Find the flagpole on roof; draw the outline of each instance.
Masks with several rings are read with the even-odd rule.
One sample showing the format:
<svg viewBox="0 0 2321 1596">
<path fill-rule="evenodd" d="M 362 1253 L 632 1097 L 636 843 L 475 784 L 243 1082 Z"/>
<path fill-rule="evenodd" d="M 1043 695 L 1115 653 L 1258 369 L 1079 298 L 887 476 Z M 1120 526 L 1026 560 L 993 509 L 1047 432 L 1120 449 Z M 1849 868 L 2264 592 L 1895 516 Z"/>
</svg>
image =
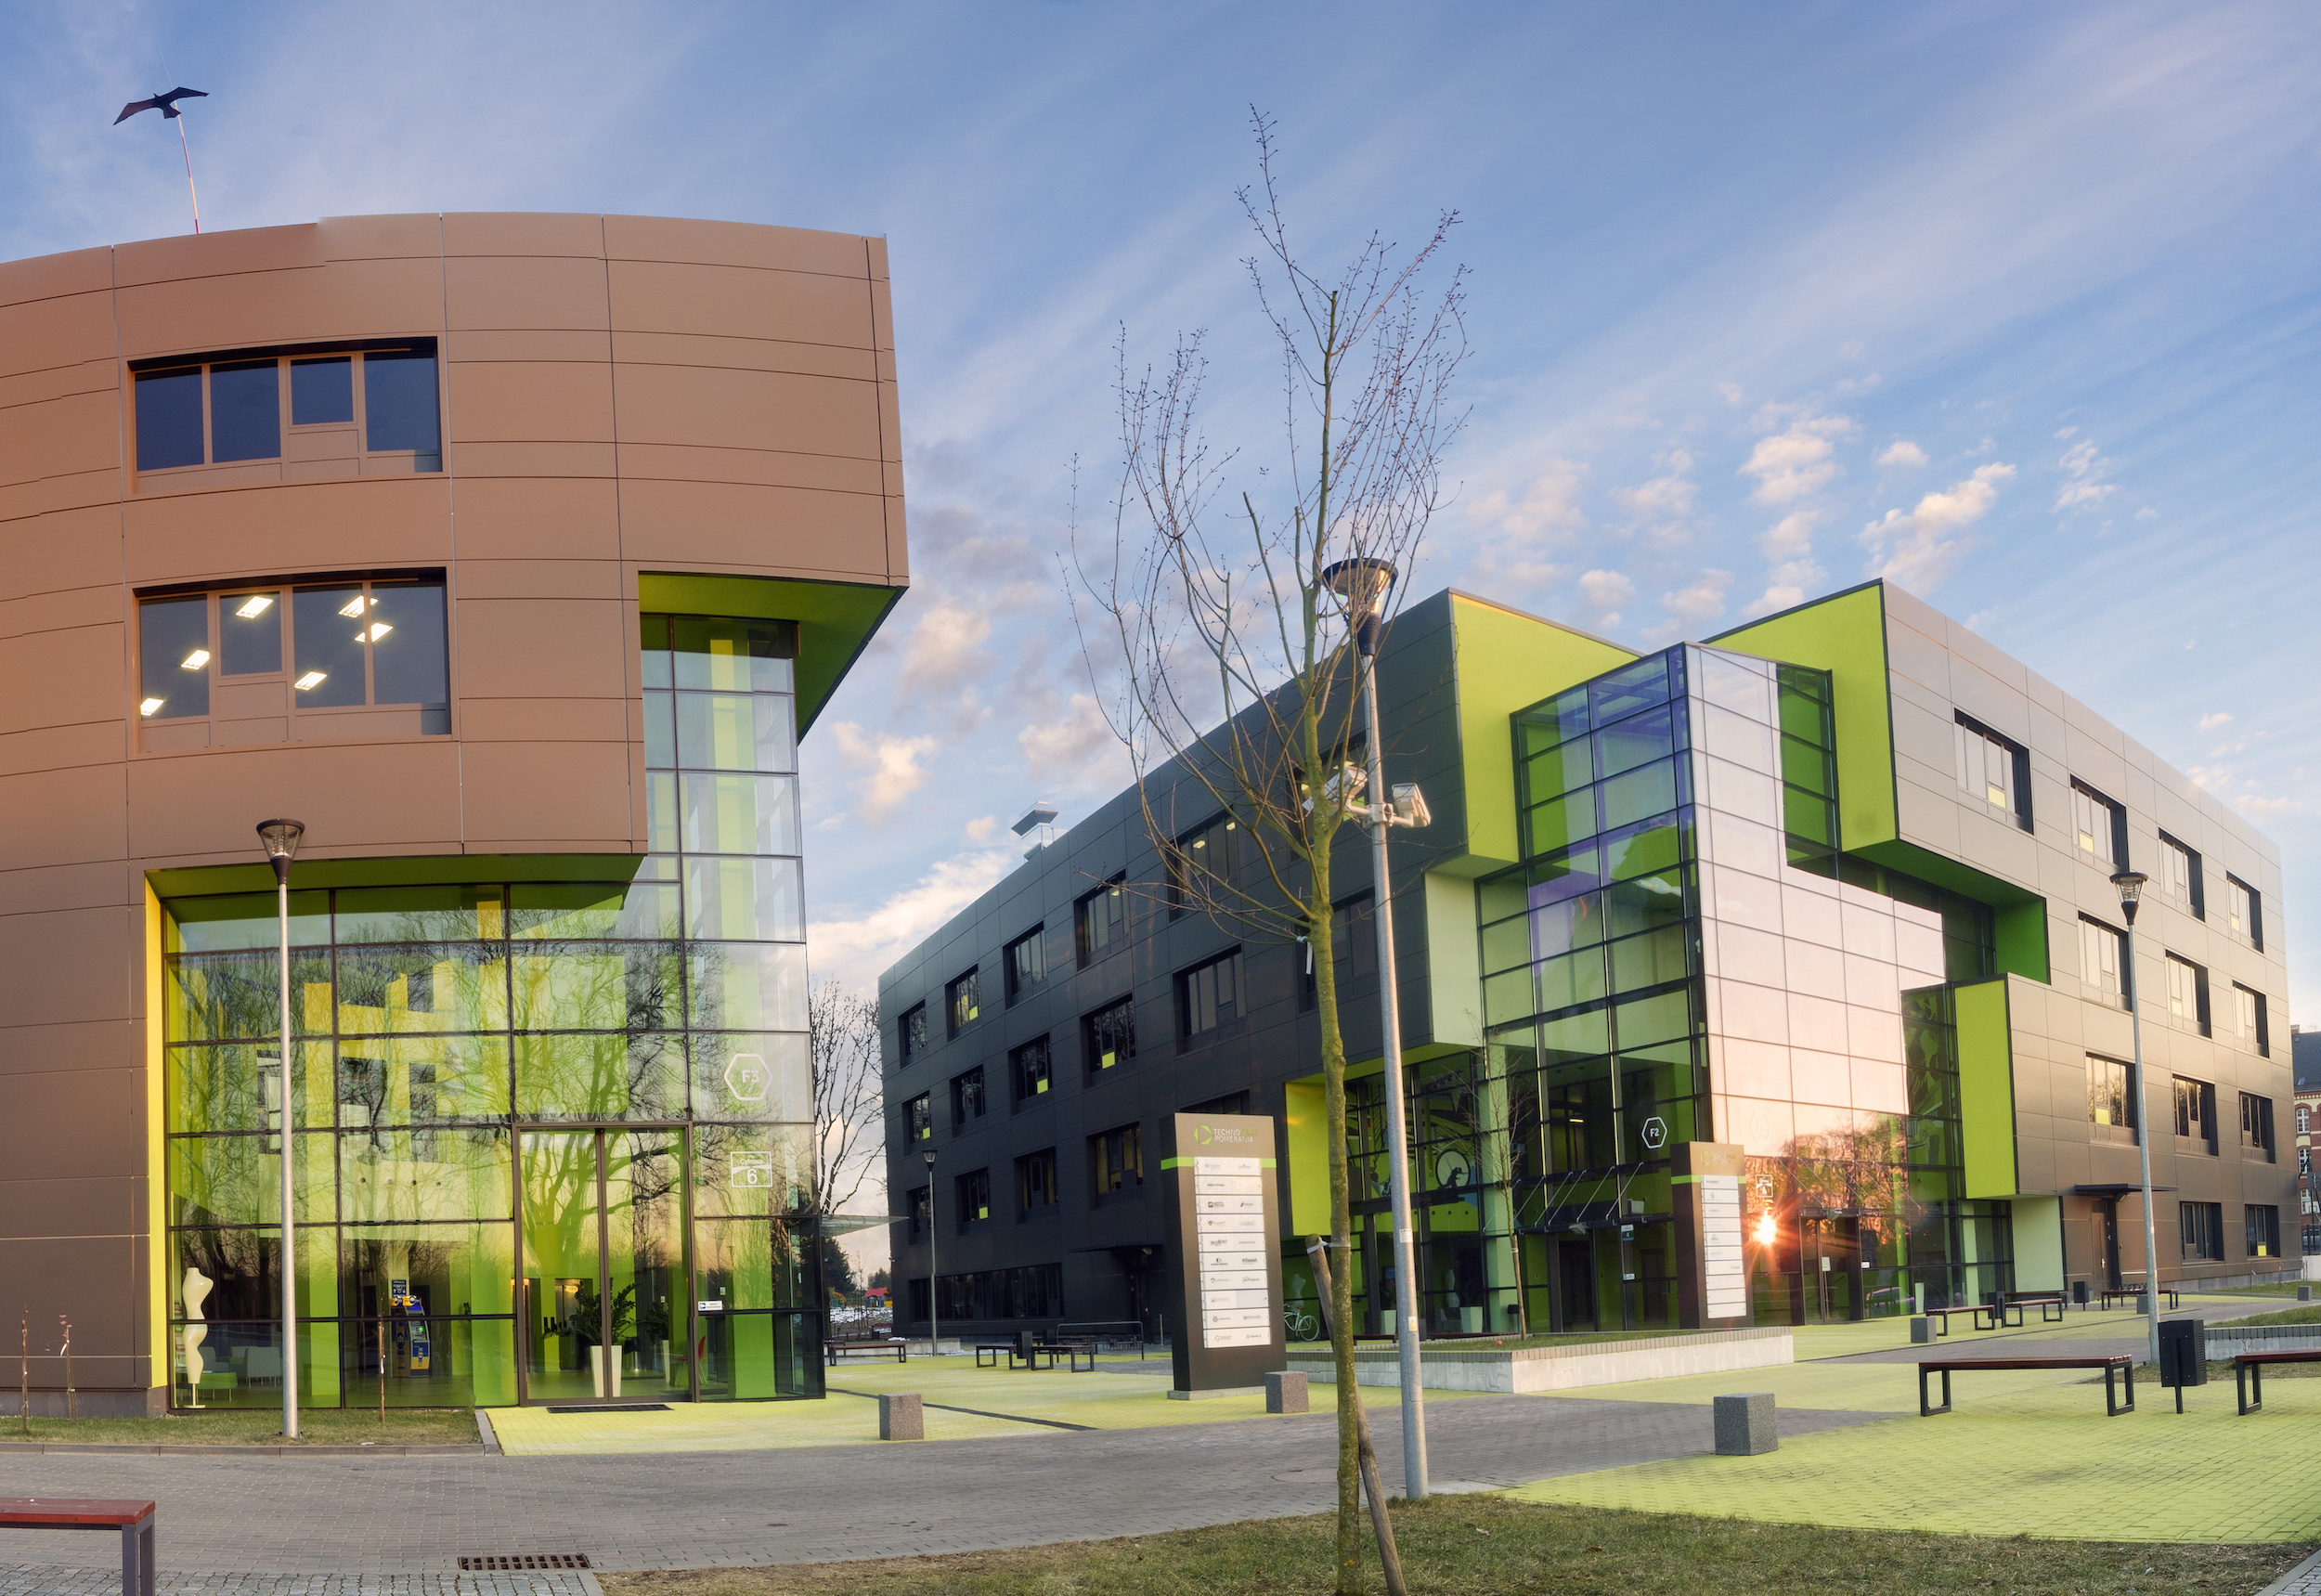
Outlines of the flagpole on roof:
<svg viewBox="0 0 2321 1596">
<path fill-rule="evenodd" d="M 198 236 L 201 232 L 201 227 L 198 198 L 190 164 L 189 145 L 187 139 L 184 118 L 181 113 L 178 118 L 181 140 L 181 150 L 184 156 L 193 215 L 193 231 Z"/>
</svg>

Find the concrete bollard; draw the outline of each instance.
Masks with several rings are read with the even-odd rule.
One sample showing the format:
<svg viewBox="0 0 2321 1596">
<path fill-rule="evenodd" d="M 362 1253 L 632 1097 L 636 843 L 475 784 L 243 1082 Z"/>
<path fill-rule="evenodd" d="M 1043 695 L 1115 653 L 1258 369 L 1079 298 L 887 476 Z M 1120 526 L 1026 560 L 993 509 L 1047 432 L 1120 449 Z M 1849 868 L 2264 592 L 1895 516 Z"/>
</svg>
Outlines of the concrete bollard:
<svg viewBox="0 0 2321 1596">
<path fill-rule="evenodd" d="M 2301 1284 L 2298 1288 L 2297 1300 L 2301 1303 L 2311 1303 L 2314 1299 L 2312 1286 L 2308 1284 Z"/>
<path fill-rule="evenodd" d="M 1931 1344 L 1935 1339 L 1933 1321 L 1929 1317 L 1913 1317 L 1910 1322 L 1912 1344 Z"/>
<path fill-rule="evenodd" d="M 1275 1371 L 1265 1375 L 1266 1410 L 1267 1414 L 1302 1414 L 1308 1412 L 1308 1375 L 1299 1371 Z"/>
<path fill-rule="evenodd" d="M 925 1438 L 922 1396 L 917 1394 L 880 1395 L 877 1398 L 879 1413 L 879 1438 L 883 1441 L 921 1440 Z"/>
<path fill-rule="evenodd" d="M 1770 1393 L 1717 1395 L 1713 1401 L 1717 1454 L 1723 1456 L 1748 1456 L 1770 1452 L 1777 1448 L 1775 1396 Z"/>
</svg>

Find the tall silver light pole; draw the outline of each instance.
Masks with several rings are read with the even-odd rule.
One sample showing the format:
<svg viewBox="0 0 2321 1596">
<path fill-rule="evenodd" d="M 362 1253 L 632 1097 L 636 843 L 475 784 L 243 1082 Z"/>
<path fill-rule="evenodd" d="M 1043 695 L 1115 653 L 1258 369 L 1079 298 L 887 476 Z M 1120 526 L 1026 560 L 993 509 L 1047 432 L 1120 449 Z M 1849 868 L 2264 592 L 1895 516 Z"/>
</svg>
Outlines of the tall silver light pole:
<svg viewBox="0 0 2321 1596">
<path fill-rule="evenodd" d="M 928 1177 L 928 1194 L 927 1215 L 929 1255 L 930 1358 L 938 1355 L 940 1320 L 939 1275 L 937 1265 L 937 1210 L 935 1171 L 937 1153 L 931 1148 L 923 1152 Z"/>
<path fill-rule="evenodd" d="M 1394 1310 L 1402 1412 L 1406 1499 L 1416 1500 L 1430 1497 L 1422 1395 L 1418 1310 L 1420 1297 L 1408 1179 L 1408 1147 L 1391 902 L 1387 831 L 1397 820 L 1382 777 L 1382 737 L 1375 668 L 1381 601 L 1397 576 L 1394 565 L 1382 560 L 1357 557 L 1332 564 L 1322 573 L 1325 583 L 1346 602 L 1367 707 L 1368 824 L 1372 842 L 1376 932 L 1389 1161 L 1389 1188 L 1397 1285 Z"/>
<path fill-rule="evenodd" d="M 298 1439 L 297 1376 L 294 1293 L 296 1278 L 293 1191 L 293 1037 L 291 997 L 291 966 L 288 886 L 292 860 L 305 828 L 297 820 L 277 819 L 261 823 L 256 829 L 278 880 L 279 950 L 280 1252 L 283 1404 L 283 1434 L 286 1439 Z"/>
<path fill-rule="evenodd" d="M 2140 893 L 2148 877 L 2141 872 L 2123 871 L 2109 877 L 2119 893 L 2127 928 L 2122 981 L 2132 1018 L 2134 1108 L 2140 1161 L 2146 1259 L 2145 1303 L 2149 1359 L 2156 1369 L 2161 1365 L 2158 1324 L 2159 1286 L 2150 1156 L 2150 1105 L 2145 1090 L 2145 1073 L 2140 1033 L 2140 1001 L 2137 992 L 2134 946 L 2134 925 Z"/>
</svg>

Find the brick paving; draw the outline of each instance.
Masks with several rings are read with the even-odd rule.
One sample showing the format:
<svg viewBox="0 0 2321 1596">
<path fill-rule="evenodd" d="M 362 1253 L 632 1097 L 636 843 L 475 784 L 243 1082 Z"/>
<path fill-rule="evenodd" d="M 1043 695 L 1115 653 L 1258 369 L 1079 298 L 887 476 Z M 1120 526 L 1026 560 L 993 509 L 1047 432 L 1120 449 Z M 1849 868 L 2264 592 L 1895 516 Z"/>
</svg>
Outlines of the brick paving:
<svg viewBox="0 0 2321 1596">
<path fill-rule="evenodd" d="M 1254 1422 L 1045 1434 L 1041 1438 L 654 1456 L 248 1459 L 227 1456 L 0 1456 L 0 1495 L 149 1496 L 159 1503 L 159 1563 L 170 1574 L 449 1574 L 460 1554 L 585 1552 L 601 1570 L 759 1564 L 968 1551 L 1135 1534 L 1327 1510 L 1334 1499 L 1334 1423 L 1328 1412 Z M 1696 1404 L 1475 1396 L 1429 1408 L 1431 1473 L 1440 1488 L 1501 1486 L 1707 1451 L 1714 1445 L 1711 1411 Z M 117 1542 L 100 1535 L 9 1530 L 6 1556 L 49 1568 L 118 1568 Z M 166 1588 L 241 1592 L 467 1590 L 457 1585 L 194 1584 Z M 1390 1400 L 1371 1404 L 1372 1426 L 1390 1490 L 1399 1485 L 1399 1415 Z M 1783 1413 L 1784 1437 L 1862 1423 L 1874 1415 L 1830 1411 Z"/>
</svg>

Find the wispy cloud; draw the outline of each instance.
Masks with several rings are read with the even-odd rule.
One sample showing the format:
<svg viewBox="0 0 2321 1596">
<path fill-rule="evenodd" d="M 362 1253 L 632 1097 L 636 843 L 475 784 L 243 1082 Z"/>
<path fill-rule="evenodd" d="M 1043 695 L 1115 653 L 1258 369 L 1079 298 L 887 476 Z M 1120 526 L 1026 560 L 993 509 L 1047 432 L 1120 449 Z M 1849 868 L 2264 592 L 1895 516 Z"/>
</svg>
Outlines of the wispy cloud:
<svg viewBox="0 0 2321 1596">
<path fill-rule="evenodd" d="M 1926 451 L 1914 442 L 1905 439 L 1898 439 L 1878 456 L 1876 462 L 1881 468 L 1897 469 L 1920 469 L 1929 463 L 1929 458 Z"/>
<path fill-rule="evenodd" d="M 1912 511 L 1889 510 L 1884 519 L 1868 524 L 1859 539 L 1871 552 L 1868 573 L 1894 580 L 1921 592 L 1930 590 L 1952 573 L 1959 559 L 1977 543 L 1969 529 L 1987 515 L 1998 498 L 1998 485 L 2017 474 L 2012 464 L 1995 462 L 1979 467 L 1972 475 L 1947 489 L 1925 495 Z"/>
<path fill-rule="evenodd" d="M 1011 846 L 959 853 L 938 861 L 919 877 L 862 913 L 810 921 L 807 932 L 815 978 L 834 978 L 857 990 L 875 990 L 879 972 L 1003 877 L 1021 860 L 1020 852 Z"/>
<path fill-rule="evenodd" d="M 1616 570 L 1593 569 L 1581 574 L 1578 582 L 1587 603 L 1593 612 L 1595 624 L 1607 630 L 1617 628 L 1622 620 L 1622 607 L 1633 599 L 1636 590 L 1630 578 Z"/>
<path fill-rule="evenodd" d="M 2096 510 L 2118 490 L 2117 485 L 2103 479 L 2113 462 L 2100 455 L 2093 438 L 2084 438 L 2072 445 L 2057 461 L 2065 478 L 2053 506 L 2057 513 L 2072 513 Z M 2066 429 L 2057 436 L 2068 436 L 2074 429 Z"/>
<path fill-rule="evenodd" d="M 931 735 L 904 736 L 888 733 L 867 732 L 852 721 L 838 721 L 830 727 L 845 764 L 859 773 L 850 785 L 855 797 L 855 815 L 875 831 L 896 815 L 912 797 L 925 787 L 932 773 L 923 761 L 938 748 L 938 739 Z"/>
<path fill-rule="evenodd" d="M 1847 416 L 1806 414 L 1790 421 L 1780 432 L 1759 439 L 1739 472 L 1757 480 L 1753 497 L 1761 503 L 1777 506 L 1790 503 L 1825 487 L 1842 474 L 1842 468 L 1834 461 L 1834 440 L 1851 435 L 1856 426 Z"/>
</svg>

